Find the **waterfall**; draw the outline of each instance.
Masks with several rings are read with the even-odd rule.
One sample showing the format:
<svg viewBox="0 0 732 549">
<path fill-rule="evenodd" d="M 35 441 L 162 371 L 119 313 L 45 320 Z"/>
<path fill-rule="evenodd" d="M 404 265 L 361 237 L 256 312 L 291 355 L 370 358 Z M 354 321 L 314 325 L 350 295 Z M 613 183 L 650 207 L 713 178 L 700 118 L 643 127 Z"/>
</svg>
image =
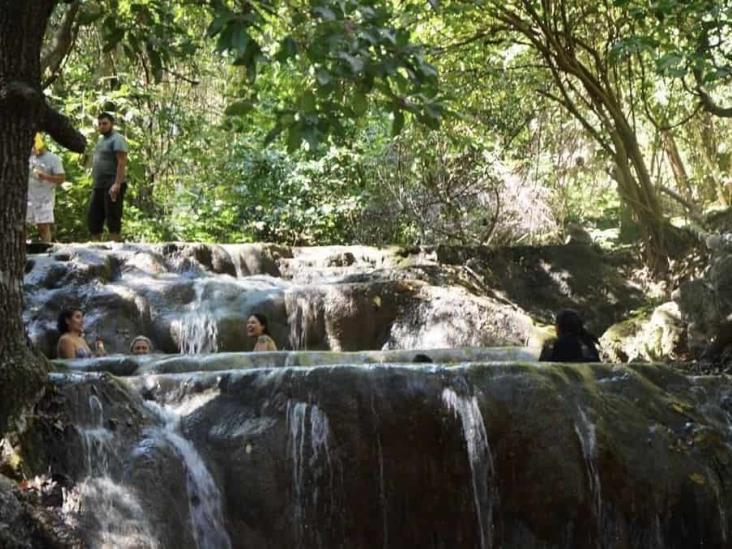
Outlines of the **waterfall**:
<svg viewBox="0 0 732 549">
<path fill-rule="evenodd" d="M 73 524 L 78 520 L 91 522 L 89 530 L 93 533 L 90 541 L 93 548 L 116 549 L 157 549 L 159 545 L 154 535 L 153 530 L 135 493 L 125 486 L 113 479 L 110 469 L 110 457 L 117 455 L 113 443 L 113 433 L 104 427 L 104 411 L 102 403 L 95 394 L 88 398 L 89 424 L 84 426 L 77 426 L 85 456 L 85 477 L 77 487 L 69 491 L 64 491 L 63 512 Z"/>
<path fill-rule="evenodd" d="M 328 418 L 317 405 L 293 401 L 287 401 L 287 424 L 290 435 L 289 446 L 292 462 L 292 482 L 294 515 L 293 520 L 299 542 L 307 546 L 306 537 L 308 533 L 309 516 L 317 512 L 320 495 L 320 481 L 328 479 L 328 490 L 326 496 L 333 498 L 333 474 L 329 446 L 330 430 Z M 314 531 L 318 546 L 322 546 L 320 532 Z"/>
<path fill-rule="evenodd" d="M 324 330 L 324 322 L 322 302 L 322 293 L 316 288 L 302 287 L 289 290 L 285 293 L 285 303 L 288 319 L 290 347 L 294 350 L 307 350 L 309 341 L 314 340 L 321 340 Z"/>
<path fill-rule="evenodd" d="M 186 472 L 186 481 L 189 509 L 194 536 L 198 549 L 231 549 L 231 542 L 225 527 L 223 513 L 222 496 L 214 480 L 193 444 L 180 435 L 179 430 L 180 416 L 171 409 L 152 402 L 147 402 L 148 407 L 159 417 L 163 420 L 164 425 L 156 429 L 156 434 L 171 445 L 184 464 Z"/>
<path fill-rule="evenodd" d="M 469 398 L 457 395 L 453 389 L 445 388 L 442 393 L 442 402 L 461 422 L 466 443 L 471 473 L 473 500 L 480 533 L 480 548 L 490 548 L 494 547 L 494 512 L 499 503 L 498 492 L 494 483 L 495 475 L 491 453 L 484 422 L 475 396 Z"/>
<path fill-rule="evenodd" d="M 213 353 L 218 351 L 218 326 L 215 318 L 207 306 L 203 295 L 204 285 L 197 279 L 194 285 L 195 291 L 195 297 L 188 306 L 188 310 L 182 315 L 180 319 L 176 319 L 171 322 L 171 331 L 176 337 L 182 354 L 190 354 Z"/>
<path fill-rule="evenodd" d="M 575 421 L 574 428 L 581 446 L 587 474 L 590 492 L 593 503 L 593 510 L 597 523 L 599 533 L 603 531 L 603 522 L 602 495 L 601 484 L 598 469 L 596 464 L 597 454 L 597 448 L 596 429 L 594 424 L 592 423 L 583 409 L 578 407 L 578 421 Z"/>
</svg>

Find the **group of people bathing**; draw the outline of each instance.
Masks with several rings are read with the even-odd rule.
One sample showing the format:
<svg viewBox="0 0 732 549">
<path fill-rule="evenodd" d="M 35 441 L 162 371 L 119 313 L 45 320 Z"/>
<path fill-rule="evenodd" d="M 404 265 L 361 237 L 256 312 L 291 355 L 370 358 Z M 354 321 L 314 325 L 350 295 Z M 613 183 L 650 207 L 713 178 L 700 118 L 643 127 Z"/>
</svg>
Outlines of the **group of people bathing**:
<svg viewBox="0 0 732 549">
<path fill-rule="evenodd" d="M 555 321 L 556 338 L 547 341 L 542 348 L 539 360 L 551 362 L 600 362 L 598 338 L 584 328 L 581 318 L 575 310 L 565 309 L 557 313 Z M 95 340 L 95 347 L 93 351 L 83 336 L 84 314 L 80 309 L 66 309 L 59 314 L 57 327 L 60 337 L 57 344 L 57 357 L 66 359 L 83 358 L 106 355 L 102 339 Z M 253 352 L 276 351 L 277 345 L 269 334 L 267 317 L 260 313 L 253 313 L 248 319 L 246 325 L 246 334 L 255 340 Z M 129 348 L 130 353 L 134 355 L 144 355 L 152 353 L 153 347 L 151 340 L 142 334 L 132 338 Z M 413 362 L 432 362 L 431 358 L 423 354 L 417 354 Z"/>
<path fill-rule="evenodd" d="M 106 356 L 103 340 L 99 337 L 94 343 L 94 350 L 90 347 L 83 334 L 84 324 L 84 312 L 79 309 L 64 309 L 60 314 L 57 321 L 57 328 L 60 335 L 57 345 L 57 358 L 66 359 Z M 248 319 L 246 325 L 246 334 L 255 340 L 253 352 L 272 351 L 278 350 L 276 344 L 269 334 L 267 317 L 260 313 L 254 313 Z M 129 346 L 129 352 L 134 355 L 145 355 L 153 352 L 152 340 L 143 335 L 139 335 L 133 338 Z"/>
</svg>

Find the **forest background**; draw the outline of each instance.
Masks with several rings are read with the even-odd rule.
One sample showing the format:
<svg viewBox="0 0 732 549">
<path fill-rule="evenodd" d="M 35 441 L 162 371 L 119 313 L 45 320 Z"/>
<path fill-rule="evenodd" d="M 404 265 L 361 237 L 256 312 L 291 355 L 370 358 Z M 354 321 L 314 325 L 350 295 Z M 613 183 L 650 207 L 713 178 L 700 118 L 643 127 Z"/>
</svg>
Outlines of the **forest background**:
<svg viewBox="0 0 732 549">
<path fill-rule="evenodd" d="M 641 243 L 654 262 L 674 255 L 675 226 L 703 232 L 709 213 L 728 207 L 731 199 L 730 90 L 729 2 L 693 1 L 438 1 L 180 2 L 110 0 L 90 2 L 75 1 L 55 11 L 43 56 L 45 94 L 93 143 L 96 114 L 111 109 L 131 146 L 125 232 L 126 240 L 230 242 L 267 241 L 298 245 L 353 244 L 434 244 L 489 245 L 534 244 L 563 241 L 570 226 L 581 225 L 600 242 L 612 246 Z M 62 155 L 68 178 L 57 198 L 57 240 L 86 241 L 85 210 L 91 183 L 88 157 L 50 146 Z"/>
</svg>

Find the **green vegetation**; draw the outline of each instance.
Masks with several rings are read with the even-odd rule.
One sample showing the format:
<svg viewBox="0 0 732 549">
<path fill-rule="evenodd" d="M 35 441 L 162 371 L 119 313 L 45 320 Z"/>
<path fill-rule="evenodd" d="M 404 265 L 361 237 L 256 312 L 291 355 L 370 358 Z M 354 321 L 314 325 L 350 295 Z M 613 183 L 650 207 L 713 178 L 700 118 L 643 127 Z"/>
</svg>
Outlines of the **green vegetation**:
<svg viewBox="0 0 732 549">
<path fill-rule="evenodd" d="M 579 224 L 613 242 L 616 234 L 644 242 L 648 260 L 656 267 L 675 251 L 673 225 L 703 225 L 706 211 L 730 205 L 730 56 L 728 44 L 732 2 L 684 1 L 645 2 L 511 1 L 372 2 L 321 0 L 283 4 L 267 1 L 193 3 L 121 0 L 113 2 L 74 2 L 56 11 L 47 35 L 48 51 L 73 14 L 71 38 L 44 73 L 48 96 L 93 140 L 94 115 L 102 109 L 113 109 L 132 148 L 125 234 L 131 240 L 269 241 L 297 244 L 361 243 L 376 244 L 452 243 L 488 245 L 560 241 L 569 224 Z M 69 182 L 57 201 L 57 235 L 60 240 L 85 240 L 85 206 L 90 183 L 87 157 L 64 153 Z"/>
</svg>

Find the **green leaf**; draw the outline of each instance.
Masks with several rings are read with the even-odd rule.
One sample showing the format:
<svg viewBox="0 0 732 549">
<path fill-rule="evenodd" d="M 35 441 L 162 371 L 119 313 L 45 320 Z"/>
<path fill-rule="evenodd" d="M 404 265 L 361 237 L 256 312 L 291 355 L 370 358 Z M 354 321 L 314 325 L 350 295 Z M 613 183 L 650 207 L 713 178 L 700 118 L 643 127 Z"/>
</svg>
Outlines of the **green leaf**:
<svg viewBox="0 0 732 549">
<path fill-rule="evenodd" d="M 360 116 L 364 114 L 368 107 L 368 101 L 366 96 L 363 92 L 359 91 L 354 95 L 351 105 L 356 116 Z"/>
<path fill-rule="evenodd" d="M 284 63 L 289 59 L 297 55 L 298 47 L 296 41 L 289 35 L 280 42 L 280 46 L 278 51 L 275 57 L 279 62 Z"/>
<path fill-rule="evenodd" d="M 345 60 L 348 64 L 351 70 L 355 74 L 360 73 L 364 68 L 365 65 L 363 60 L 359 57 L 353 56 L 344 52 L 340 52 L 337 56 L 341 59 Z"/>
<path fill-rule="evenodd" d="M 214 17 L 209 26 L 206 32 L 207 36 L 210 37 L 216 36 L 218 34 L 227 26 L 232 16 L 230 12 L 223 12 L 225 13 L 220 13 Z"/>
<path fill-rule="evenodd" d="M 302 139 L 301 130 L 298 124 L 296 124 L 289 127 L 288 131 L 287 142 L 287 151 L 291 153 L 295 152 L 300 146 Z"/>
<path fill-rule="evenodd" d="M 230 116 L 242 116 L 250 112 L 253 108 L 253 102 L 250 100 L 237 100 L 228 105 L 225 110 L 225 115 Z"/>
<path fill-rule="evenodd" d="M 230 49 L 237 52 L 242 56 L 246 53 L 248 45 L 249 45 L 250 37 L 242 25 L 235 25 L 235 30 L 233 31 L 230 43 Z"/>
<path fill-rule="evenodd" d="M 103 8 L 97 4 L 92 4 L 86 3 L 83 7 L 79 12 L 77 19 L 78 23 L 83 26 L 88 25 L 100 19 L 104 14 L 104 8 Z"/>
<path fill-rule="evenodd" d="M 300 106 L 302 110 L 306 112 L 310 112 L 315 111 L 316 103 L 314 94 L 310 90 L 306 90 L 303 94 L 300 99 Z"/>
<path fill-rule="evenodd" d="M 315 74 L 317 82 L 322 86 L 325 86 L 331 83 L 332 79 L 331 74 L 324 69 L 320 68 L 317 69 Z"/>
<path fill-rule="evenodd" d="M 284 129 L 280 124 L 276 124 L 266 135 L 264 141 L 264 145 L 266 146 L 270 144 L 281 134 Z"/>
<path fill-rule="evenodd" d="M 402 111 L 395 111 L 393 114 L 393 119 L 391 131 L 392 136 L 394 137 L 398 136 L 401 132 L 403 128 L 405 122 L 405 118 Z"/>
<path fill-rule="evenodd" d="M 247 79 L 249 83 L 254 83 L 256 80 L 257 72 L 257 68 L 256 63 L 252 63 L 247 66 L 246 75 L 247 73 Z"/>
<path fill-rule="evenodd" d="M 336 17 L 335 13 L 330 9 L 326 7 L 317 7 L 313 8 L 313 14 L 318 17 L 327 21 L 335 21 Z"/>
</svg>

